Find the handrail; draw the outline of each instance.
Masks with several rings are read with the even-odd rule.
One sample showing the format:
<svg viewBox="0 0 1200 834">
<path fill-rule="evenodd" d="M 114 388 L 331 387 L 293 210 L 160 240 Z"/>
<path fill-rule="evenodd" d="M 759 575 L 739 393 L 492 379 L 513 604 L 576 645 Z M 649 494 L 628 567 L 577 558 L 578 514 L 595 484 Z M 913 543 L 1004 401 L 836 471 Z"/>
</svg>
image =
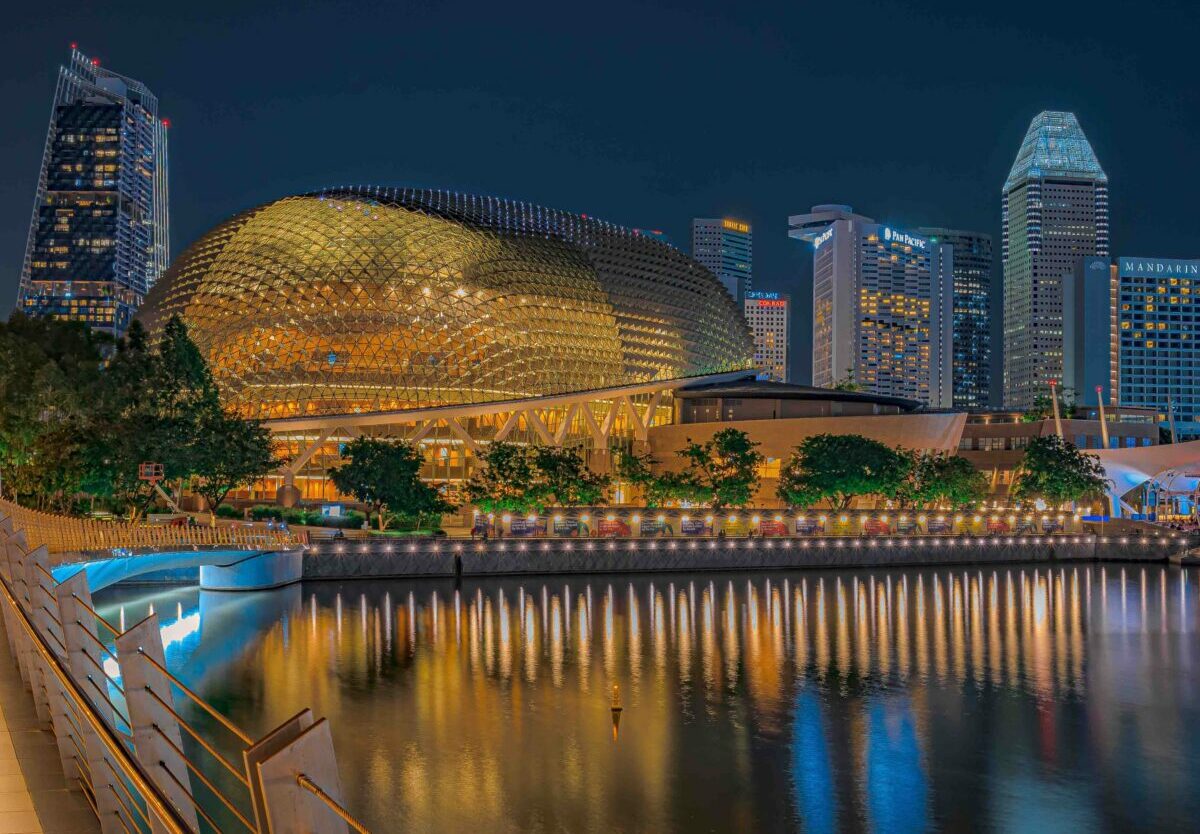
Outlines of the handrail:
<svg viewBox="0 0 1200 834">
<path fill-rule="evenodd" d="M 359 834 L 370 834 L 370 831 L 336 800 L 328 794 L 316 784 L 304 773 L 299 773 L 297 777 L 297 784 L 320 799 L 338 816 Z"/>
<path fill-rule="evenodd" d="M 80 687 L 62 665 L 61 661 L 47 643 L 18 602 L 6 579 L 0 574 L 0 594 L 14 612 L 16 621 L 26 633 L 45 666 L 52 672 L 62 686 L 62 690 L 77 712 L 84 717 L 113 760 L 120 764 L 122 773 L 118 775 L 118 783 L 122 778 L 134 786 L 143 800 L 168 834 L 192 834 L 190 827 L 136 760 L 129 753 L 115 733 L 97 713 Z"/>
<path fill-rule="evenodd" d="M 289 531 L 228 525 L 215 527 L 182 527 L 165 524 L 149 524 L 124 521 L 102 521 L 59 515 L 31 509 L 0 498 L 0 512 L 10 517 L 16 527 L 22 528 L 31 547 L 46 546 L 51 553 L 80 552 L 121 548 L 209 546 L 231 546 L 249 549 L 273 549 L 293 547 L 300 543 L 300 538 Z"/>
<path fill-rule="evenodd" d="M 160 672 L 164 675 L 192 701 L 220 723 L 229 731 L 238 737 L 247 746 L 253 745 L 253 739 L 224 716 L 219 713 L 198 695 L 189 688 L 164 666 L 139 648 L 138 653 Z"/>
</svg>

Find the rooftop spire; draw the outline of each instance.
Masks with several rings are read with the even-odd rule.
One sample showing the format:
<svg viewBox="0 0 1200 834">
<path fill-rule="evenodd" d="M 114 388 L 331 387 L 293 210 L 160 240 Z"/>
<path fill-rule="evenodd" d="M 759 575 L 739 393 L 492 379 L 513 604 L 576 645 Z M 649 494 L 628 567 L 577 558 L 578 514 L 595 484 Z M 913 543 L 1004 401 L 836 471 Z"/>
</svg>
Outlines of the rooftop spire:
<svg viewBox="0 0 1200 834">
<path fill-rule="evenodd" d="M 1044 177 L 1061 177 L 1091 179 L 1107 183 L 1107 177 L 1074 114 L 1069 112 L 1043 111 L 1032 120 L 1003 188 L 1006 192 L 1023 180 Z"/>
</svg>

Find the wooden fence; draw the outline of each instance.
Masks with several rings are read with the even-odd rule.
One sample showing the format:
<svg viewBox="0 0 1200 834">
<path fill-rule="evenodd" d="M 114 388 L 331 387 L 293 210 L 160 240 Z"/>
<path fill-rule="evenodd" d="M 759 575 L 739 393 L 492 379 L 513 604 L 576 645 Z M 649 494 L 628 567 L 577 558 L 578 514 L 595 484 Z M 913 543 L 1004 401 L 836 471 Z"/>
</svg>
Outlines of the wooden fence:
<svg viewBox="0 0 1200 834">
<path fill-rule="evenodd" d="M 0 513 L 11 518 L 15 527 L 24 531 L 29 546 L 33 549 L 43 544 L 53 553 L 105 550 L 116 548 L 160 548 L 202 546 L 224 546 L 252 549 L 277 549 L 297 546 L 299 538 L 290 532 L 256 527 L 226 525 L 218 527 L 136 523 L 68 517 L 29 509 L 0 498 Z"/>
</svg>

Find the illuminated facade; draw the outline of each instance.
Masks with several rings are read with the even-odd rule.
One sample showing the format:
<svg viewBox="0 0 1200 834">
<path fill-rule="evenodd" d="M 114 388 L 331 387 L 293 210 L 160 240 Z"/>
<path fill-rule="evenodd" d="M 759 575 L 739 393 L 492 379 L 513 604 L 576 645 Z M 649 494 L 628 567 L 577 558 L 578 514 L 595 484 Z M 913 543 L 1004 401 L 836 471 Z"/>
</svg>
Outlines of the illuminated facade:
<svg viewBox="0 0 1200 834">
<path fill-rule="evenodd" d="M 1116 259 L 1118 351 L 1116 359 L 1122 405 L 1150 407 L 1159 414 L 1163 427 L 1173 431 L 1180 440 L 1200 438 L 1200 261 L 1124 256 Z"/>
<path fill-rule="evenodd" d="M 751 291 L 746 293 L 743 303 L 744 316 L 753 336 L 755 349 L 755 365 L 759 378 L 780 382 L 788 382 L 790 296 L 784 293 Z"/>
<path fill-rule="evenodd" d="M 921 227 L 916 232 L 930 238 L 932 242 L 950 245 L 953 249 L 952 374 L 952 404 L 954 408 L 969 409 L 985 408 L 988 404 L 991 385 L 991 322 L 989 294 L 991 285 L 992 257 L 992 239 L 990 235 L 968 231 L 935 227 Z"/>
<path fill-rule="evenodd" d="M 92 328 L 116 335 L 123 333 L 149 290 L 169 262 L 166 120 L 159 120 L 157 99 L 139 82 L 108 71 L 73 47 L 69 64 L 60 69 L 20 282 L 18 308 L 27 314 L 86 322 Z"/>
<path fill-rule="evenodd" d="M 288 197 L 244 212 L 214 228 L 180 257 L 149 296 L 143 318 L 153 335 L 172 314 L 181 314 L 212 369 L 226 403 L 247 416 L 265 419 L 287 450 L 288 471 L 280 477 L 314 500 L 331 494 L 322 474 L 347 438 L 364 433 L 399 437 L 421 444 L 427 455 L 427 477 L 438 482 L 462 481 L 486 442 L 498 439 L 572 445 L 594 453 L 592 464 L 603 470 L 610 445 L 644 440 L 646 428 L 670 417 L 671 391 L 688 382 L 751 369 L 754 345 L 739 312 L 711 274 L 674 248 L 631 230 L 591 218 L 514 201 L 428 190 L 352 187 Z"/>
<path fill-rule="evenodd" d="M 913 399 L 939 409 L 952 406 L 953 247 L 863 217 L 842 206 L 818 206 L 808 215 L 792 216 L 790 236 L 813 244 L 813 385 L 827 389 L 849 379 L 869 393 Z"/>
<path fill-rule="evenodd" d="M 1030 408 L 1038 394 L 1046 394 L 1048 382 L 1062 380 L 1064 370 L 1063 277 L 1073 271 L 1082 257 L 1109 257 L 1108 220 L 1108 180 L 1073 113 L 1044 111 L 1033 119 L 1002 190 L 1004 301 L 1004 405 L 1014 408 Z"/>
<path fill-rule="evenodd" d="M 713 273 L 734 299 L 740 301 L 751 288 L 752 274 L 752 226 L 747 222 L 731 218 L 695 218 L 692 223 L 692 255 L 695 260 Z"/>
</svg>

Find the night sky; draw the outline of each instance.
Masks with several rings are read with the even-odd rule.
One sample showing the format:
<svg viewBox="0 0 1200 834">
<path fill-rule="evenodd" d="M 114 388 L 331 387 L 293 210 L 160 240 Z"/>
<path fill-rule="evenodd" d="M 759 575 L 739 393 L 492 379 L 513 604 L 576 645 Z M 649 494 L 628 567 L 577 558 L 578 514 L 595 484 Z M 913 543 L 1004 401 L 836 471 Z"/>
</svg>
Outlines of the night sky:
<svg viewBox="0 0 1200 834">
<path fill-rule="evenodd" d="M 584 212 L 630 226 L 661 229 L 687 249 L 690 217 L 734 214 L 755 224 L 755 286 L 789 291 L 800 301 L 793 340 L 795 381 L 808 381 L 811 251 L 786 238 L 786 217 L 821 202 L 844 202 L 877 219 L 901 226 L 942 225 L 992 232 L 999 250 L 999 190 L 1031 117 L 1042 108 L 1075 110 L 1110 179 L 1114 253 L 1200 258 L 1195 206 L 1200 184 L 1195 147 L 1200 131 L 1199 24 L 1193 3 L 1140 2 L 1109 13 L 1096 3 L 787 3 L 777 6 L 743 3 L 316 3 L 10 3 L 0 37 L 4 117 L 0 122 L 0 314 L 7 315 L 15 295 L 56 73 L 72 42 L 113 69 L 147 83 L 170 121 L 172 255 L 212 225 L 238 210 L 297 191 L 348 183 L 405 184 L 501 195 Z"/>
</svg>

